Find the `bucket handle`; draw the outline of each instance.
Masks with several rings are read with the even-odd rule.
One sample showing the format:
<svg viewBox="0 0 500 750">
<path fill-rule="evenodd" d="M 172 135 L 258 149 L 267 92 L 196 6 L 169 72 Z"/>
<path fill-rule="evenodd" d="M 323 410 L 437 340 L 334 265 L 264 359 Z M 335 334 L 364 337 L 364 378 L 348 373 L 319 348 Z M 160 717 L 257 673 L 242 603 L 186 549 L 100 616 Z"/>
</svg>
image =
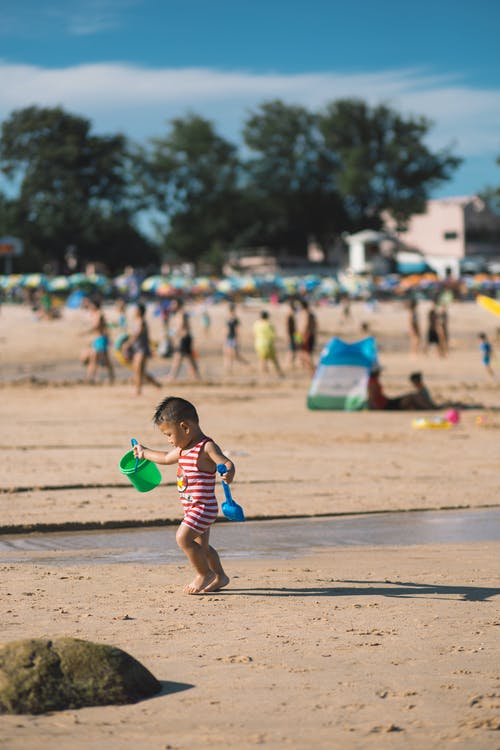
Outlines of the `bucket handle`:
<svg viewBox="0 0 500 750">
<path fill-rule="evenodd" d="M 136 473 L 138 468 L 139 460 L 139 458 L 136 458 L 135 462 L 134 473 Z M 132 447 L 133 447 L 138 444 L 138 442 L 135 438 L 131 438 L 131 443 Z"/>
</svg>

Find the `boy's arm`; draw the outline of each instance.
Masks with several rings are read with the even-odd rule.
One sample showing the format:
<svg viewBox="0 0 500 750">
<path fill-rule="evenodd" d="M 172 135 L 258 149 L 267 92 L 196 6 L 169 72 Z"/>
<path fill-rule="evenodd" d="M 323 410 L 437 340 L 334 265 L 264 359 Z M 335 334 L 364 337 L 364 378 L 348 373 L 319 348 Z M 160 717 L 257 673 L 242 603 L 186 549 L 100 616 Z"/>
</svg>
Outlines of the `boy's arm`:
<svg viewBox="0 0 500 750">
<path fill-rule="evenodd" d="M 176 448 L 168 452 L 162 451 L 156 451 L 145 447 L 138 443 L 134 447 L 134 456 L 140 459 L 144 458 L 157 464 L 168 465 L 174 464 L 178 462 L 179 454 L 179 449 Z"/>
<path fill-rule="evenodd" d="M 227 471 L 223 477 L 227 484 L 231 483 L 235 474 L 235 464 L 224 454 L 223 454 L 219 446 L 212 441 L 208 441 L 204 446 L 204 452 L 215 465 L 222 464 L 226 465 Z"/>
</svg>

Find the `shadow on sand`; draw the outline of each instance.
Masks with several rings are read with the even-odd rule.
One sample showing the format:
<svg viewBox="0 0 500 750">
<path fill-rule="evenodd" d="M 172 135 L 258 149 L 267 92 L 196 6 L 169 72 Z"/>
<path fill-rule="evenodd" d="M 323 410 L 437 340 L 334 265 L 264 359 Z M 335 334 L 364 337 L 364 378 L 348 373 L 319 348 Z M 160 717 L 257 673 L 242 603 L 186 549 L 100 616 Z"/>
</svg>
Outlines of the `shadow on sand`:
<svg viewBox="0 0 500 750">
<path fill-rule="evenodd" d="M 464 601 L 487 601 L 491 598 L 500 594 L 500 588 L 479 587 L 471 586 L 456 586 L 394 581 L 364 581 L 338 580 L 336 586 L 330 586 L 324 587 L 318 586 L 299 588 L 282 587 L 278 588 L 258 588 L 222 590 L 216 593 L 226 595 L 269 596 L 326 597 L 346 597 L 379 596 L 395 598 L 415 598 L 419 596 L 425 596 L 436 599 L 452 598 Z M 355 587 L 345 587 L 340 584 L 356 584 Z"/>
<path fill-rule="evenodd" d="M 195 686 L 193 684 L 174 682 L 171 681 L 159 680 L 161 687 L 161 691 L 152 697 L 158 697 L 185 691 L 191 689 Z"/>
</svg>

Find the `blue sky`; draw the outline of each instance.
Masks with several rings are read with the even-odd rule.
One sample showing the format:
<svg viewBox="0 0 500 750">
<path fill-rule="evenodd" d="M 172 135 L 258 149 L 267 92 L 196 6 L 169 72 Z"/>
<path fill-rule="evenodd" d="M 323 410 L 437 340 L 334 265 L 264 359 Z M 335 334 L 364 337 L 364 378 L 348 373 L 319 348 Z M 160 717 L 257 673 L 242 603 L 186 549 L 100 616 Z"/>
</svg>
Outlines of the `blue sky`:
<svg viewBox="0 0 500 750">
<path fill-rule="evenodd" d="M 360 97 L 374 104 L 385 102 L 407 115 L 425 115 L 435 123 L 427 141 L 433 149 L 450 146 L 466 160 L 453 180 L 436 192 L 436 196 L 471 194 L 500 181 L 500 169 L 494 162 L 500 151 L 500 3 L 496 0 L 420 0 L 414 4 L 391 0 L 251 0 L 0 0 L 0 121 L 14 110 L 30 105 L 58 106 L 91 119 L 96 133 L 123 132 L 138 142 L 165 133 L 169 119 L 194 111 L 212 120 L 220 133 L 237 142 L 245 116 L 262 101 L 278 98 L 317 110 L 338 97 Z"/>
</svg>

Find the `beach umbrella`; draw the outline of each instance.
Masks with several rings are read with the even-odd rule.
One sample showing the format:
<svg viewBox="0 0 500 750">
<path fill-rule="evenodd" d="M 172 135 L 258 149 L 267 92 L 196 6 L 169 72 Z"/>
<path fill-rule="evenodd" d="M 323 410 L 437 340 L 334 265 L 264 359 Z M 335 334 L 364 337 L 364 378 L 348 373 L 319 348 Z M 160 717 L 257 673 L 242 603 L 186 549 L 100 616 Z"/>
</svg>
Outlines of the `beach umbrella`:
<svg viewBox="0 0 500 750">
<path fill-rule="evenodd" d="M 228 294 L 234 291 L 236 291 L 236 287 L 234 283 L 232 278 L 222 278 L 217 281 L 216 286 L 217 291 L 222 292 L 220 293 Z"/>
<path fill-rule="evenodd" d="M 45 274 L 39 273 L 32 273 L 30 274 L 26 274 L 22 279 L 22 286 L 26 288 L 30 288 L 35 289 L 41 287 L 45 287 L 47 284 L 47 278 Z"/>
<path fill-rule="evenodd" d="M 92 273 L 94 274 L 86 274 L 84 283 L 86 283 L 91 286 L 98 289 L 103 290 L 110 286 L 110 282 L 108 278 L 102 274 Z"/>
<path fill-rule="evenodd" d="M 175 274 L 168 278 L 168 282 L 174 289 L 179 291 L 186 290 L 191 287 L 191 279 L 185 276 Z"/>
<path fill-rule="evenodd" d="M 172 284 L 167 281 L 164 281 L 158 285 L 155 290 L 155 295 L 162 297 L 174 296 L 179 293 L 179 289 L 175 288 Z"/>
<path fill-rule="evenodd" d="M 215 286 L 214 282 L 210 277 L 206 276 L 199 277 L 195 277 L 192 282 L 191 287 L 191 292 L 197 294 L 210 294 L 214 290 Z"/>
<path fill-rule="evenodd" d="M 339 284 L 337 280 L 331 277 L 326 277 L 321 280 L 318 288 L 321 294 L 334 296 L 339 290 Z"/>
<path fill-rule="evenodd" d="M 10 274 L 5 276 L 4 275 L 4 280 L 3 289 L 10 290 L 22 285 L 23 278 L 24 278 L 22 274 Z"/>
<path fill-rule="evenodd" d="M 255 278 L 250 275 L 243 275 L 245 276 L 233 277 L 232 282 L 235 286 L 237 290 L 247 294 L 255 292 L 257 288 L 257 284 Z"/>
<path fill-rule="evenodd" d="M 281 278 L 282 289 L 290 295 L 292 295 L 296 293 L 298 289 L 298 285 L 299 281 L 298 277 L 294 276 L 285 276 Z"/>
<path fill-rule="evenodd" d="M 56 292 L 62 292 L 69 291 L 70 287 L 70 283 L 68 277 L 63 275 L 59 275 L 48 279 L 47 283 L 47 287 L 49 291 Z"/>
<path fill-rule="evenodd" d="M 71 288 L 76 288 L 85 285 L 87 281 L 87 275 L 81 272 L 76 272 L 78 273 L 71 274 L 68 278 L 69 283 Z"/>
<path fill-rule="evenodd" d="M 155 293 L 158 287 L 167 283 L 166 277 L 159 275 L 153 275 L 143 280 L 141 284 L 141 290 L 145 292 Z"/>
</svg>

